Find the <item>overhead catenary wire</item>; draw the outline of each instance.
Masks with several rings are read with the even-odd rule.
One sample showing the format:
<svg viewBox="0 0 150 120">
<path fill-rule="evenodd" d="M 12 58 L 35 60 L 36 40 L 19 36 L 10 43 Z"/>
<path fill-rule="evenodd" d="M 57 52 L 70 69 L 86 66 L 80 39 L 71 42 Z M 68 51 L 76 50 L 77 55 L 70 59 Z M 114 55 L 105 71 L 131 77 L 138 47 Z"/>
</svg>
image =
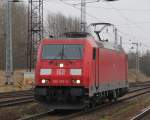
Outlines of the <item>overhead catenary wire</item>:
<svg viewBox="0 0 150 120">
<path fill-rule="evenodd" d="M 148 34 L 147 31 L 143 32 L 142 30 L 143 28 L 142 27 L 138 25 L 134 22 L 130 20 L 124 15 L 121 13 L 119 13 L 121 12 L 117 10 L 113 5 L 109 3 L 109 4 L 112 8 L 113 9 L 120 15 L 118 16 L 120 16 L 126 21 L 128 22 L 126 23 L 129 23 L 135 26 L 135 28 L 137 28 L 138 29 L 146 35 L 149 36 L 149 32 Z"/>
<path fill-rule="evenodd" d="M 59 0 L 61 3 L 62 1 L 62 3 L 74 8 L 75 9 L 79 10 L 80 12 L 80 8 L 77 7 L 69 3 L 68 3 L 63 0 Z M 86 13 L 89 17 L 94 18 L 94 19 L 99 21 L 99 18 L 96 17 L 87 12 Z M 100 21 L 103 22 L 105 21 Z"/>
<path fill-rule="evenodd" d="M 131 26 L 135 26 L 132 24 L 116 24 L 116 26 L 128 26 L 126 25 Z M 135 24 L 137 25 L 146 24 L 150 24 L 150 20 L 149 22 L 141 22 Z"/>
<path fill-rule="evenodd" d="M 150 22 L 150 21 L 143 21 L 142 23 L 142 21 L 138 23 L 134 23 L 136 22 L 130 20 L 125 16 L 121 13 L 123 12 L 119 13 L 121 12 L 117 10 L 128 11 L 141 11 L 139 10 L 144 11 L 149 11 L 149 9 L 128 9 L 118 8 L 110 7 L 107 9 L 118 11 L 116 12 L 120 15 L 118 16 L 122 15 L 120 16 L 125 20 L 127 24 L 117 24 L 114 26 L 121 28 L 127 27 L 131 27 L 133 28 L 142 30 L 141 26 L 138 25 L 145 24 L 149 24 Z M 77 2 L 77 0 L 58 0 L 59 1 L 64 4 L 80 11 L 80 8 L 75 5 L 73 5 L 72 3 L 68 3 L 72 1 L 74 2 Z M 138 38 L 134 35 L 130 33 L 131 34 L 127 33 L 123 32 L 124 31 L 119 30 L 119 33 L 129 37 L 131 40 L 131 38 L 133 39 L 134 37 L 134 41 L 136 38 L 137 42 L 139 38 Z M 92 18 L 100 22 L 104 22 L 105 21 L 100 21 L 99 18 L 93 15 L 88 12 L 87 13 L 86 12 L 87 16 Z M 108 8 L 100 7 L 106 9 Z M 78 0 L 79 1 L 81 0 Z"/>
<path fill-rule="evenodd" d="M 150 9 L 137 9 L 123 8 L 116 8 L 116 10 L 126 11 L 131 12 L 150 12 Z M 87 5 L 87 7 L 94 8 L 96 9 L 99 8 L 110 10 L 113 10 L 113 8 L 109 7 L 95 6 Z"/>
<path fill-rule="evenodd" d="M 67 5 L 72 7 L 78 10 L 81 10 L 79 8 L 70 3 L 64 1 L 67 1 L 65 0 L 58 0 L 60 1 Z M 136 28 L 138 27 L 133 24 L 134 23 L 130 24 L 129 23 L 127 24 L 116 24 L 115 26 L 119 27 L 126 26 L 134 26 Z M 92 18 L 94 18 L 94 19 L 99 21 L 99 18 L 94 16 L 87 12 L 87 15 Z M 139 24 L 149 24 L 150 22 L 150 21 L 143 21 L 145 22 L 135 23 L 136 25 Z M 114 10 L 114 8 L 111 8 L 111 10 Z M 103 22 L 105 21 L 100 21 Z M 68 1 L 70 0 L 66 0 Z M 128 19 L 127 21 L 129 21 Z"/>
</svg>

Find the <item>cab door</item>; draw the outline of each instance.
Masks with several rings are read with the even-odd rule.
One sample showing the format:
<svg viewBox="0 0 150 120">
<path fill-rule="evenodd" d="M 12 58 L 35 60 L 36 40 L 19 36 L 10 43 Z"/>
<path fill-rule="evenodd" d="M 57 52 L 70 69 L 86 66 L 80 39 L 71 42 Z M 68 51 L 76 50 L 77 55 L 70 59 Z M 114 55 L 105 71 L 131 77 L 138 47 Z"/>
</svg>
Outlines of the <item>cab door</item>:
<svg viewBox="0 0 150 120">
<path fill-rule="evenodd" d="M 93 53 L 94 67 L 94 72 L 93 70 L 94 74 L 94 80 L 96 91 L 98 90 L 99 86 L 99 48 L 93 48 Z"/>
</svg>

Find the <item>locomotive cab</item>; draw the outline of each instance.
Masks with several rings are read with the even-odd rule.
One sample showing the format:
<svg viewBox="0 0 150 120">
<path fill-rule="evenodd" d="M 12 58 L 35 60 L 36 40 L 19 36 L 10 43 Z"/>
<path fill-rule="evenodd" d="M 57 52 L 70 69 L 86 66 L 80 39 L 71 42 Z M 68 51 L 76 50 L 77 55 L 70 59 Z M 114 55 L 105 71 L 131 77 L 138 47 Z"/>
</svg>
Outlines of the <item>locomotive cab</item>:
<svg viewBox="0 0 150 120">
<path fill-rule="evenodd" d="M 84 66 L 88 62 L 84 61 L 87 59 L 86 58 L 85 56 L 89 53 L 86 52 L 87 40 L 83 39 L 77 39 L 73 38 L 75 39 L 71 39 L 65 40 L 67 39 L 50 40 L 46 39 L 42 41 L 39 47 L 38 56 L 38 60 L 36 66 L 36 81 L 35 94 L 35 98 L 39 101 L 45 104 L 50 106 L 50 108 L 55 108 L 59 105 L 58 109 L 59 109 L 61 104 L 61 109 L 65 109 L 62 107 L 65 106 L 65 108 L 72 108 L 72 104 L 75 107 L 84 107 L 83 100 L 86 95 L 88 95 L 88 77 Z"/>
</svg>

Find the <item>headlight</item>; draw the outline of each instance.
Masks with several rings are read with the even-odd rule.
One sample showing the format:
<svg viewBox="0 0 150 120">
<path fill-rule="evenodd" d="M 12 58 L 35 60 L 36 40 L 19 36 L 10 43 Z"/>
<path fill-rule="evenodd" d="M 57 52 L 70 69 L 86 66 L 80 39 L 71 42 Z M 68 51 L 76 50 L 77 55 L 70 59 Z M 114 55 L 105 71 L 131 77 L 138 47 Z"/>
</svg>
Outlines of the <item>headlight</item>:
<svg viewBox="0 0 150 120">
<path fill-rule="evenodd" d="M 80 84 L 81 82 L 81 80 L 77 79 L 79 80 L 72 80 L 72 82 L 76 84 Z"/>
<path fill-rule="evenodd" d="M 82 70 L 80 69 L 70 69 L 70 74 L 73 75 L 81 75 L 82 74 Z"/>
<path fill-rule="evenodd" d="M 46 79 L 42 79 L 41 82 L 43 84 L 48 84 L 49 82 L 50 81 Z"/>
<path fill-rule="evenodd" d="M 80 80 L 76 80 L 76 83 L 79 84 L 82 82 Z"/>
<path fill-rule="evenodd" d="M 51 75 L 52 71 L 51 69 L 40 69 L 40 75 Z"/>
<path fill-rule="evenodd" d="M 44 84 L 46 83 L 46 80 L 44 79 L 42 79 L 41 83 Z"/>
<path fill-rule="evenodd" d="M 64 67 L 64 65 L 65 64 L 61 63 L 59 65 L 60 68 Z"/>
</svg>

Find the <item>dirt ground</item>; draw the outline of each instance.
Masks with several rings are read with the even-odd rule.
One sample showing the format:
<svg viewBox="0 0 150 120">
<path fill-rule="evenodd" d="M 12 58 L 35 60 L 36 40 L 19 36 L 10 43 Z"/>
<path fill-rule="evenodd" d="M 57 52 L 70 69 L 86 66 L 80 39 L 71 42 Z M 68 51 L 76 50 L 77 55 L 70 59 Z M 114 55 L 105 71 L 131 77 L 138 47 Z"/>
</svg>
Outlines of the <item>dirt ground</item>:
<svg viewBox="0 0 150 120">
<path fill-rule="evenodd" d="M 21 105 L 8 107 L 0 108 L 0 120 L 16 120 L 23 117 L 29 116 L 34 114 L 39 113 L 46 111 L 47 111 L 47 109 L 41 105 L 37 103 L 29 103 L 27 104 Z"/>
<path fill-rule="evenodd" d="M 142 112 L 142 110 L 148 107 L 149 105 L 150 107 L 150 93 L 148 93 L 148 94 L 140 96 L 140 97 L 135 98 L 131 100 L 125 101 L 121 103 L 115 104 L 111 106 L 105 107 L 105 108 L 92 113 L 87 114 L 89 115 L 84 115 L 84 116 L 72 119 L 73 120 L 129 120 L 138 114 Z M 148 119 L 145 120 L 150 120 L 150 118 Z"/>
</svg>

